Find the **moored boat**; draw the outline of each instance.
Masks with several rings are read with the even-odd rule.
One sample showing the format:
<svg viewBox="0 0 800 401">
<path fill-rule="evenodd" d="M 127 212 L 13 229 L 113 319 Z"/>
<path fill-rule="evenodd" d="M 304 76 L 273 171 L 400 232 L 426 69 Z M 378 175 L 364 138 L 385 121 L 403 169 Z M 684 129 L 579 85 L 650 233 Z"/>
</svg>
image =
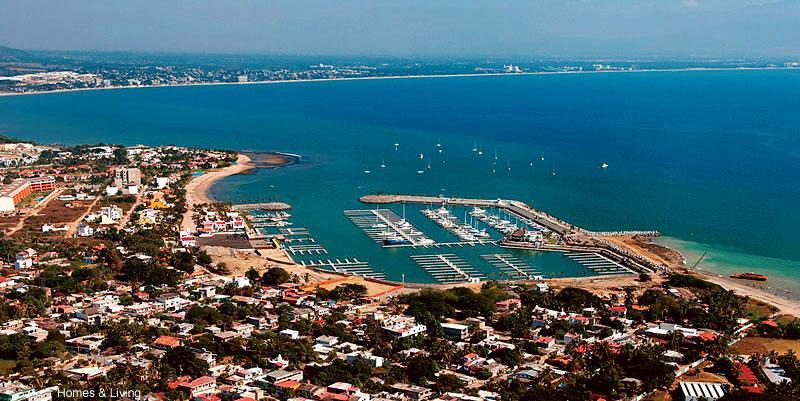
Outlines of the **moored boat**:
<svg viewBox="0 0 800 401">
<path fill-rule="evenodd" d="M 748 272 L 746 273 L 732 274 L 730 277 L 732 278 L 759 281 L 764 281 L 768 280 L 768 276 L 752 272 Z"/>
</svg>

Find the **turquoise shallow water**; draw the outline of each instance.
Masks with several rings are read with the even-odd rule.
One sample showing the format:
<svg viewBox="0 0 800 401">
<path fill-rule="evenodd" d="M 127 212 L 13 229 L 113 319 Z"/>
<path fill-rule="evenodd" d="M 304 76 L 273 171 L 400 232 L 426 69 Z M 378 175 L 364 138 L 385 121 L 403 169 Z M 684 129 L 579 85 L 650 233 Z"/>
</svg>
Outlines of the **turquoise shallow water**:
<svg viewBox="0 0 800 401">
<path fill-rule="evenodd" d="M 325 82 L 294 84 L 171 88 L 88 92 L 0 98 L 0 128 L 8 135 L 59 143 L 108 142 L 187 145 L 255 150 L 276 150 L 302 154 L 304 163 L 288 168 L 232 177 L 213 187 L 213 195 L 232 201 L 277 199 L 294 204 L 295 225 L 306 227 L 337 256 L 361 256 L 396 279 L 405 270 L 409 279 L 430 279 L 401 253 L 390 258 L 345 217 L 342 210 L 360 207 L 357 196 L 377 191 L 517 198 L 589 229 L 658 229 L 691 254 L 709 251 L 707 268 L 761 271 L 788 286 L 800 287 L 800 257 L 797 253 L 800 193 L 800 71 L 711 71 L 691 72 L 567 75 Z M 534 256 L 537 267 L 556 274 L 581 274 L 581 268 L 558 255 Z M 476 144 L 484 151 L 480 158 L 471 150 Z"/>
</svg>

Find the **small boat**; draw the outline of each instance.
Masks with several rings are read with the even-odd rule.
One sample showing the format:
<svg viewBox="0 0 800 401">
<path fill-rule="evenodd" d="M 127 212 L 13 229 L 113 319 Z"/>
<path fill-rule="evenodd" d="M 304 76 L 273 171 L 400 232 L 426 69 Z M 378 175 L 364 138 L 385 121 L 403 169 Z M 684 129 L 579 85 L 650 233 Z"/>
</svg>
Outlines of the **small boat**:
<svg viewBox="0 0 800 401">
<path fill-rule="evenodd" d="M 365 174 L 370 174 L 371 172 L 372 171 L 367 169 L 365 170 L 364 171 Z"/>
<path fill-rule="evenodd" d="M 419 153 L 418 157 L 420 160 L 424 159 L 424 155 L 423 153 Z"/>
<path fill-rule="evenodd" d="M 395 150 L 399 150 L 398 149 L 400 145 L 399 143 L 394 143 L 394 146 Z"/>
<path fill-rule="evenodd" d="M 426 167 L 426 169 L 430 170 L 431 169 L 431 165 L 429 162 Z"/>
<path fill-rule="evenodd" d="M 531 161 L 529 164 L 529 167 L 533 167 L 534 165 L 533 161 L 532 163 Z"/>
<path fill-rule="evenodd" d="M 419 174 L 423 174 L 424 172 L 424 170 L 417 170 L 418 175 Z"/>
<path fill-rule="evenodd" d="M 748 272 L 746 273 L 732 274 L 730 277 L 732 278 L 750 280 L 759 281 L 766 281 L 768 280 L 768 276 L 752 272 Z"/>
<path fill-rule="evenodd" d="M 604 169 L 608 168 L 609 165 L 607 163 L 603 163 L 599 166 Z"/>
<path fill-rule="evenodd" d="M 404 238 L 397 236 L 392 236 L 394 237 L 389 237 L 383 240 L 384 244 L 389 245 L 400 245 L 409 243 L 409 241 Z"/>
</svg>

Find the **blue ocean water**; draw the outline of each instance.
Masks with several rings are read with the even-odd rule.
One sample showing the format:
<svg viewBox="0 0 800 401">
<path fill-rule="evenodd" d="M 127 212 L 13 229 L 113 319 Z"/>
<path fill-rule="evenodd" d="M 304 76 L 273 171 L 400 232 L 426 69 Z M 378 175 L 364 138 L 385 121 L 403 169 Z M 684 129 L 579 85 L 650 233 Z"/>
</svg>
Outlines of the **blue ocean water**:
<svg viewBox="0 0 800 401">
<path fill-rule="evenodd" d="M 408 254 L 389 257 L 348 220 L 342 210 L 365 207 L 357 202 L 358 196 L 373 192 L 438 194 L 522 200 L 578 225 L 596 230 L 657 229 L 690 256 L 709 251 L 703 263 L 722 272 L 748 270 L 763 272 L 789 286 L 800 287 L 800 256 L 798 250 L 800 215 L 800 71 L 780 70 L 557 75 L 321 82 L 266 85 L 161 88 L 84 92 L 0 98 L 0 129 L 7 135 L 59 143 L 109 142 L 131 144 L 174 144 L 259 151 L 274 150 L 301 154 L 304 162 L 292 167 L 232 177 L 215 185 L 211 194 L 225 201 L 275 199 L 293 203 L 295 225 L 304 226 L 335 255 L 360 256 L 395 278 L 404 270 L 414 279 L 426 281 L 426 273 L 408 266 Z M 583 275 L 579 266 L 552 256 L 538 256 L 533 262 L 544 271 Z M 478 146 L 482 157 L 471 150 Z"/>
</svg>

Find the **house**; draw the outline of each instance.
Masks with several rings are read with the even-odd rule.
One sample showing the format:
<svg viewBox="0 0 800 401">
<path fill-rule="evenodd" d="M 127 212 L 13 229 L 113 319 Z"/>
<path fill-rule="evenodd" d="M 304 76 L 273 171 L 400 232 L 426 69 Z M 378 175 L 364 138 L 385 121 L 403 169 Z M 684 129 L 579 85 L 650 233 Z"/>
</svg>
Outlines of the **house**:
<svg viewBox="0 0 800 401">
<path fill-rule="evenodd" d="M 300 335 L 298 331 L 289 329 L 285 329 L 280 331 L 280 334 L 288 337 L 292 339 L 299 339 Z"/>
<path fill-rule="evenodd" d="M 164 335 L 157 337 L 157 339 L 153 342 L 153 346 L 158 349 L 167 350 L 178 347 L 182 346 L 182 340 L 176 337 Z"/>
<path fill-rule="evenodd" d="M 105 336 L 100 334 L 94 334 L 66 340 L 65 344 L 68 350 L 79 353 L 86 353 L 84 354 L 92 353 L 98 350 L 100 346 L 105 339 Z"/>
<path fill-rule="evenodd" d="M 106 321 L 108 317 L 97 308 L 92 307 L 90 308 L 86 308 L 80 311 L 73 313 L 74 317 L 81 320 L 91 324 L 99 325 Z"/>
<path fill-rule="evenodd" d="M 192 398 L 212 394 L 216 392 L 216 380 L 210 376 L 203 376 L 194 380 L 184 380 L 177 384 L 177 389 L 187 394 Z"/>
<path fill-rule="evenodd" d="M 265 378 L 268 382 L 272 384 L 288 380 L 303 381 L 303 371 L 299 370 L 288 371 L 281 369 L 280 369 L 267 373 Z"/>
<path fill-rule="evenodd" d="M 164 311 L 177 311 L 182 304 L 182 300 L 178 294 L 172 293 L 163 294 L 156 299 L 157 302 L 161 303 Z"/>
<path fill-rule="evenodd" d="M 417 324 L 413 317 L 399 316 L 392 316 L 384 321 L 382 328 L 392 334 L 397 338 L 402 338 L 414 336 L 427 330 L 426 326 L 421 324 Z"/>
<path fill-rule="evenodd" d="M 33 264 L 33 259 L 36 255 L 36 251 L 29 249 L 20 252 L 16 254 L 15 259 L 14 268 L 17 270 L 23 270 L 32 268 Z"/>
<path fill-rule="evenodd" d="M 445 336 L 453 340 L 463 340 L 469 337 L 469 327 L 465 325 L 453 323 L 440 323 L 441 327 Z"/>
<path fill-rule="evenodd" d="M 315 339 L 315 344 L 318 344 L 327 347 L 331 347 L 335 345 L 339 342 L 338 337 L 332 336 L 322 335 L 324 336 L 320 336 Z"/>
<path fill-rule="evenodd" d="M 498 312 L 504 312 L 516 310 L 518 308 L 522 305 L 520 298 L 513 298 L 505 300 L 496 302 L 496 307 Z"/>
<path fill-rule="evenodd" d="M 179 241 L 182 247 L 195 247 L 196 245 L 196 237 L 187 231 L 180 231 L 179 234 Z"/>
<path fill-rule="evenodd" d="M 77 235 L 80 237 L 89 237 L 93 236 L 95 232 L 94 228 L 88 225 L 84 224 L 79 224 L 77 227 Z"/>
<path fill-rule="evenodd" d="M 555 339 L 551 337 L 540 337 L 535 340 L 535 344 L 540 348 L 548 349 L 554 345 L 555 343 Z"/>
<path fill-rule="evenodd" d="M 391 389 L 413 400 L 425 400 L 431 398 L 434 394 L 433 390 L 425 387 L 414 385 L 401 383 L 397 383 L 393 385 L 392 384 Z"/>
<path fill-rule="evenodd" d="M 365 360 L 372 369 L 377 368 L 383 366 L 384 362 L 384 358 L 379 356 L 372 355 L 371 353 L 362 351 L 356 351 L 346 355 L 346 362 L 349 364 L 353 364 L 360 360 Z"/>
</svg>

